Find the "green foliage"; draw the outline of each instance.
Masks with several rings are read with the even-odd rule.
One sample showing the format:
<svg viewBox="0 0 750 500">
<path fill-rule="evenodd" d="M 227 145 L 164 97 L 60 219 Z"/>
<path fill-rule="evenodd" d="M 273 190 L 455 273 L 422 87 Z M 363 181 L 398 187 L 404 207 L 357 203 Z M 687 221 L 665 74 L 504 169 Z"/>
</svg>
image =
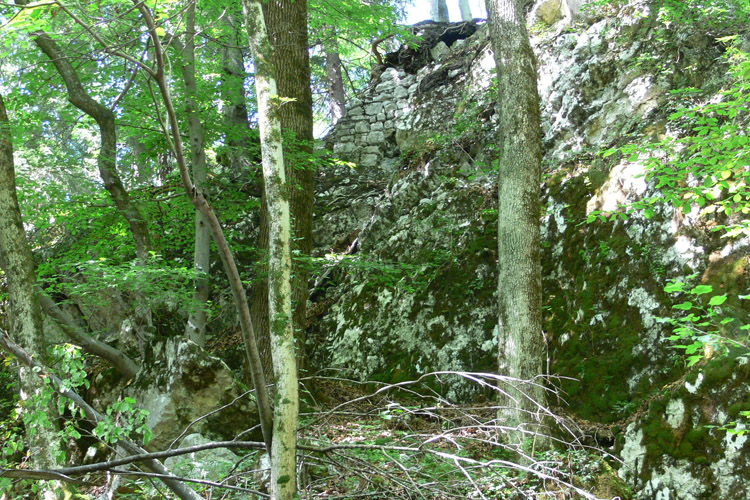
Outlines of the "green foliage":
<svg viewBox="0 0 750 500">
<path fill-rule="evenodd" d="M 189 310 L 191 306 L 191 285 L 196 272 L 191 268 L 173 266 L 156 254 L 148 262 L 142 263 L 134 261 L 118 264 L 103 257 L 90 261 L 61 264 L 58 270 L 58 274 L 41 276 L 50 284 L 48 290 L 53 293 L 61 293 L 73 300 L 82 299 L 92 306 L 107 307 L 109 297 L 103 292 L 109 289 L 125 294 L 139 295 L 139 307 L 147 306 L 153 309 L 164 306 L 174 310 Z M 72 275 L 77 277 L 72 282 L 68 277 Z"/>
<path fill-rule="evenodd" d="M 694 212 L 701 217 L 713 216 L 717 221 L 711 229 L 724 232 L 725 236 L 732 237 L 750 234 L 750 187 L 750 141 L 745 124 L 750 113 L 750 60 L 747 53 L 731 47 L 728 51 L 730 66 L 730 82 L 717 98 L 707 100 L 699 89 L 689 88 L 674 91 L 673 96 L 679 106 L 669 117 L 672 130 L 683 131 L 679 135 L 646 145 L 631 144 L 607 150 L 601 154 L 605 158 L 614 154 L 622 154 L 630 161 L 642 161 L 647 169 L 646 177 L 658 189 L 658 194 L 623 208 L 628 212 L 641 209 L 647 218 L 654 216 L 654 204 L 667 203 L 687 214 Z M 589 215 L 589 223 L 596 218 L 604 219 L 627 218 L 626 212 L 607 214 L 596 212 Z M 722 38 L 723 43 L 739 42 L 736 36 Z"/>
<path fill-rule="evenodd" d="M 668 339 L 679 343 L 674 347 L 684 350 L 687 357 L 687 366 L 689 367 L 714 354 L 727 354 L 730 349 L 739 349 L 742 356 L 750 358 L 750 348 L 746 344 L 730 335 L 730 329 L 737 318 L 727 315 L 721 306 L 725 304 L 728 298 L 727 294 L 714 295 L 712 285 L 688 285 L 689 281 L 675 281 L 670 282 L 665 288 L 665 292 L 689 299 L 672 306 L 683 314 L 679 316 L 661 319 L 673 327 L 673 333 Z M 738 326 L 738 332 L 746 332 L 750 329 L 750 325 Z M 741 300 L 750 299 L 750 294 L 737 297 Z"/>
<path fill-rule="evenodd" d="M 142 435 L 144 445 L 147 445 L 149 441 L 153 438 L 153 434 L 148 426 L 147 420 L 149 412 L 145 410 L 137 408 L 135 398 L 126 397 L 117 401 L 107 408 L 106 412 L 105 419 L 99 422 L 94 430 L 94 434 L 105 442 L 113 445 L 123 438 L 132 438 L 134 434 Z"/>
</svg>

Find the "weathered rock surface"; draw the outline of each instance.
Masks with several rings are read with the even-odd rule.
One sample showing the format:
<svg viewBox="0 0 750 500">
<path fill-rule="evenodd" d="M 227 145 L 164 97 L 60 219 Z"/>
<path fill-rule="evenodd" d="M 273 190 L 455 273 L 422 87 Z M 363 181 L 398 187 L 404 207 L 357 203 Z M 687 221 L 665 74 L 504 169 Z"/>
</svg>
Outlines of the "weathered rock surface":
<svg viewBox="0 0 750 500">
<path fill-rule="evenodd" d="M 217 448 L 166 458 L 165 465 L 172 473 L 186 477 L 215 481 L 221 481 L 228 471 L 237 464 L 241 458 L 226 448 Z M 178 448 L 186 448 L 212 442 L 197 432 L 186 436 L 182 439 Z"/>
<path fill-rule="evenodd" d="M 159 361 L 143 372 L 148 374 L 148 379 L 137 380 L 133 389 L 142 408 L 149 411 L 148 423 L 155 436 L 151 444 L 152 449 L 165 449 L 191 424 L 189 432 L 229 439 L 234 439 L 236 431 L 252 427 L 259 421 L 253 399 L 249 396 L 237 399 L 243 393 L 233 373 L 224 362 L 208 353 L 190 341 L 170 340 L 156 346 L 153 359 Z M 230 406 L 205 418 L 199 419 L 232 402 Z"/>
<path fill-rule="evenodd" d="M 694 217 L 686 217 L 666 205 L 658 205 L 648 219 L 640 211 L 616 220 L 585 222 L 594 210 L 610 210 L 654 194 L 641 162 L 592 154 L 624 141 L 626 136 L 664 135 L 670 89 L 699 84 L 714 92 L 727 69 L 715 63 L 722 47 L 710 42 L 676 56 L 674 47 L 653 42 L 654 14 L 646 2 L 634 3 L 568 31 L 540 33 L 533 38 L 539 62 L 546 167 L 543 205 L 545 321 L 552 373 L 579 379 L 563 383 L 575 415 L 610 427 L 624 464 L 619 473 L 644 498 L 746 498 L 750 496 L 747 437 L 712 428 L 734 421 L 740 411 L 750 410 L 747 359 L 738 353 L 710 358 L 685 372 L 683 362 L 667 338 L 671 330 L 659 318 L 673 315 L 672 298 L 663 290 L 667 281 L 698 273 L 697 281 L 746 294 L 750 277 L 747 264 L 748 241 L 725 242 Z M 313 295 L 318 316 L 309 334 L 314 360 L 347 369 L 358 377 L 397 381 L 435 370 L 492 370 L 496 354 L 496 186 L 485 152 L 493 146 L 485 140 L 494 123 L 492 76 L 494 63 L 483 25 L 473 36 L 449 47 L 432 51 L 437 59 L 410 73 L 397 66 L 385 69 L 367 94 L 350 104 L 348 116 L 339 122 L 327 141 L 336 156 L 354 164 L 321 173 L 315 243 L 319 255 L 329 254 L 329 270 Z M 480 390 L 445 380 L 449 396 L 468 397 Z M 643 54 L 672 65 L 637 63 Z M 746 317 L 748 310 L 735 301 L 731 314 Z"/>
</svg>

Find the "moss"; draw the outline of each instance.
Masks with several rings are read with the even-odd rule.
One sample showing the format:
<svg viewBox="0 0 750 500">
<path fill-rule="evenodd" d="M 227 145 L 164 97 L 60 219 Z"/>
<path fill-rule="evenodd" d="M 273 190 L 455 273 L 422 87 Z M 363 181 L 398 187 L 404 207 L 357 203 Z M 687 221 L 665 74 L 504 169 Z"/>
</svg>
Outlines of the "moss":
<svg viewBox="0 0 750 500">
<path fill-rule="evenodd" d="M 679 446 L 676 451 L 676 455 L 682 457 L 691 457 L 693 453 L 693 447 L 689 441 L 683 441 Z"/>
<path fill-rule="evenodd" d="M 711 359 L 704 368 L 704 384 L 709 388 L 719 387 L 726 381 L 730 379 L 734 371 L 736 364 L 736 359 L 732 359 L 722 356 Z"/>
</svg>

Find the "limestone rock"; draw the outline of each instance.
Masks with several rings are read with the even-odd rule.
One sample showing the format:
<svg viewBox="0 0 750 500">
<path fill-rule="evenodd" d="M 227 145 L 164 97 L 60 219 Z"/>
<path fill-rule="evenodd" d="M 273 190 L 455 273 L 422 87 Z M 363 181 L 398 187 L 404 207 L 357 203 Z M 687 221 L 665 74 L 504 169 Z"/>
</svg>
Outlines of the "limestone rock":
<svg viewBox="0 0 750 500">
<path fill-rule="evenodd" d="M 234 467 L 241 458 L 226 448 L 215 448 L 167 458 L 164 465 L 174 474 L 195 479 L 203 479 L 211 481 L 221 481 L 226 473 Z M 193 433 L 184 437 L 181 441 L 178 449 L 205 444 L 212 442 L 198 433 Z"/>
<path fill-rule="evenodd" d="M 170 340 L 154 349 L 153 366 L 146 370 L 150 378 L 137 380 L 135 384 L 138 401 L 143 409 L 149 411 L 148 423 L 154 434 L 152 445 L 155 449 L 164 449 L 192 423 L 211 412 L 234 401 L 232 405 L 209 417 L 201 420 L 191 427 L 191 431 L 231 440 L 238 433 L 253 426 L 258 420 L 254 399 L 249 396 L 237 399 L 242 393 L 238 382 L 229 367 L 218 358 L 212 356 L 191 341 Z"/>
</svg>

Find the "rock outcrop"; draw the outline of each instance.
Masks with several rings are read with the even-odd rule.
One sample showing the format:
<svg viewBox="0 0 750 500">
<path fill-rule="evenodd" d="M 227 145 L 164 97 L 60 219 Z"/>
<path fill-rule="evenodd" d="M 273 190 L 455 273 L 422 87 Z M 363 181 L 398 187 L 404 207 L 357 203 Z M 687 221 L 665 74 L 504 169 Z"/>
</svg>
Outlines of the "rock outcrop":
<svg viewBox="0 0 750 500">
<path fill-rule="evenodd" d="M 639 159 L 597 155 L 598 151 L 633 140 L 667 135 L 671 89 L 701 85 L 706 93 L 718 91 L 727 69 L 716 62 L 724 47 L 701 33 L 679 35 L 693 41 L 678 47 L 655 40 L 656 14 L 647 2 L 632 3 L 563 30 L 532 28 L 539 65 L 545 152 L 544 212 L 543 216 L 545 316 L 551 373 L 576 378 L 562 383 L 575 416 L 608 427 L 624 463 L 619 474 L 644 498 L 746 498 L 750 496 L 747 436 L 719 430 L 749 408 L 750 379 L 746 353 L 709 357 L 686 371 L 662 318 L 673 316 L 673 299 L 663 290 L 668 280 L 697 274 L 697 281 L 725 290 L 748 290 L 748 240 L 725 241 L 695 217 L 685 216 L 666 204 L 656 205 L 652 212 L 590 221 L 590 215 L 652 196 L 656 188 L 644 179 L 645 166 Z M 320 365 L 346 368 L 358 377 L 398 381 L 436 370 L 492 370 L 496 356 L 496 259 L 496 186 L 487 151 L 494 146 L 486 140 L 494 124 L 493 60 L 483 24 L 471 36 L 444 47 L 432 46 L 422 68 L 387 67 L 373 80 L 370 90 L 355 100 L 327 140 L 335 156 L 346 162 L 320 173 L 315 243 L 319 256 L 327 255 L 329 263 L 313 294 L 315 319 L 309 335 L 313 355 Z M 443 388 L 450 397 L 470 398 L 482 389 L 446 380 Z M 726 312 L 746 319 L 747 307 L 735 300 Z"/>
</svg>

